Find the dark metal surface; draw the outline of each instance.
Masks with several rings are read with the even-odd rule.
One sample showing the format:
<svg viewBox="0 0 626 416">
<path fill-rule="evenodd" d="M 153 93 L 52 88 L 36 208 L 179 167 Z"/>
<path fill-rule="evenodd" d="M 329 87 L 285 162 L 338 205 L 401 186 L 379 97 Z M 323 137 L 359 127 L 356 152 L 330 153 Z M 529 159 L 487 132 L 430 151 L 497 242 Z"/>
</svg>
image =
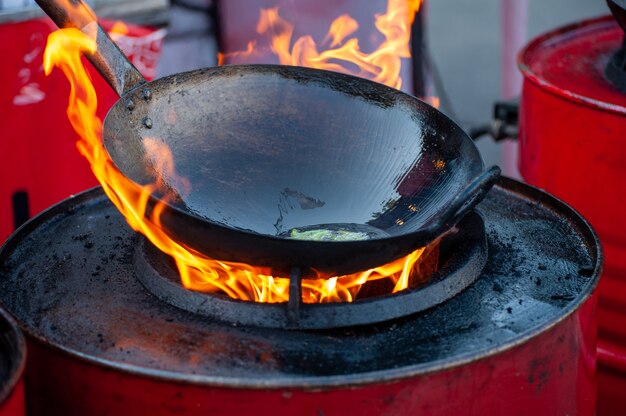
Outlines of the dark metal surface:
<svg viewBox="0 0 626 416">
<path fill-rule="evenodd" d="M 471 139 L 445 115 L 415 98 L 388 87 L 361 78 L 325 71 L 288 66 L 246 65 L 205 69 L 170 76 L 144 84 L 138 73 L 97 24 L 91 11 L 79 0 L 37 0 L 41 7 L 62 27 L 70 24 L 88 33 L 97 29 L 98 50 L 90 59 L 121 97 L 105 118 L 103 134 L 106 149 L 121 172 L 137 184 L 164 183 L 161 194 L 151 196 L 152 207 L 162 198 L 168 201 L 160 222 L 173 239 L 214 259 L 247 263 L 271 268 L 273 274 L 285 274 L 297 266 L 307 278 L 343 275 L 387 263 L 423 246 L 450 228 L 484 196 L 500 174 L 496 166 L 486 172 L 479 154 Z M 335 227 L 339 225 L 376 228 L 384 238 L 336 242 L 298 241 L 284 236 L 297 227 Z M 149 153 L 147 139 L 168 144 L 181 179 L 157 165 L 160 156 Z"/>
<path fill-rule="evenodd" d="M 472 284 L 481 273 L 487 259 L 487 245 L 483 221 L 477 213 L 467 215 L 458 225 L 459 230 L 444 237 L 440 244 L 440 264 L 436 273 L 428 280 L 412 288 L 393 295 L 380 296 L 358 300 L 352 303 L 301 304 L 301 275 L 292 272 L 289 302 L 269 304 L 235 300 L 223 295 L 191 292 L 183 287 L 174 264 L 165 256 L 143 239 L 137 246 L 134 261 L 136 275 L 145 288 L 160 299 L 184 310 L 214 318 L 227 323 L 270 328 L 305 329 L 325 329 L 357 326 L 382 322 L 423 311 L 452 298 Z"/>
<path fill-rule="evenodd" d="M 130 89 L 145 82 L 144 78 L 126 57 L 99 24 L 95 15 L 81 0 L 35 0 L 48 16 L 61 28 L 72 27 L 78 29 L 97 42 L 97 52 L 93 54 L 86 54 L 87 58 L 115 91 L 120 96 Z"/>
<path fill-rule="evenodd" d="M 607 64 L 605 71 L 607 77 L 613 84 L 617 88 L 626 94 L 626 35 L 625 35 L 621 48 L 615 52 Z M 607 3 L 620 27 L 626 32 L 626 0 L 607 0 Z"/>
<path fill-rule="evenodd" d="M 425 38 L 427 19 L 427 14 L 425 11 L 428 7 L 424 0 L 416 14 L 412 25 L 410 38 L 412 74 L 412 94 L 418 97 L 425 97 L 428 91 L 427 86 L 431 81 L 430 76 L 431 71 L 428 50 L 428 45 Z"/>
<path fill-rule="evenodd" d="M 24 371 L 26 356 L 26 346 L 24 338 L 13 320 L 4 310 L 0 309 L 0 411 L 5 402 L 12 393 L 18 383 L 21 379 Z"/>
<path fill-rule="evenodd" d="M 624 31 L 626 32 L 626 0 L 607 0 L 608 5 L 615 18 Z"/>
<path fill-rule="evenodd" d="M 320 331 L 285 331 L 228 325 L 169 306 L 146 291 L 133 274 L 132 260 L 138 238 L 97 188 L 64 202 L 23 226 L 0 250 L 0 302 L 16 317 L 29 335 L 76 358 L 145 376 L 220 386 L 260 388 L 285 386 L 304 387 L 361 384 L 414 376 L 451 367 L 507 350 L 549 329 L 572 313 L 589 297 L 598 280 L 602 259 L 598 240 L 586 221 L 564 204 L 537 189 L 504 178 L 478 207 L 485 222 L 490 255 L 482 275 L 473 285 L 454 298 L 428 311 L 387 323 L 354 328 Z"/>
<path fill-rule="evenodd" d="M 286 317 L 286 323 L 285 327 L 293 327 L 297 328 L 301 319 L 300 308 L 301 310 L 302 288 L 302 274 L 299 267 L 295 267 L 290 271 L 289 294 L 289 300 L 286 306 L 286 314 L 282 314 Z M 191 312 L 198 313 L 197 311 L 191 310 Z M 234 322 L 229 319 L 227 322 Z M 178 282 L 180 288 L 180 278 Z M 233 309 L 237 310 L 235 305 Z M 184 308 L 182 309 L 189 310 L 188 308 Z M 267 325 L 259 325 L 264 327 Z M 202 305 L 205 300 L 203 299 Z"/>
</svg>

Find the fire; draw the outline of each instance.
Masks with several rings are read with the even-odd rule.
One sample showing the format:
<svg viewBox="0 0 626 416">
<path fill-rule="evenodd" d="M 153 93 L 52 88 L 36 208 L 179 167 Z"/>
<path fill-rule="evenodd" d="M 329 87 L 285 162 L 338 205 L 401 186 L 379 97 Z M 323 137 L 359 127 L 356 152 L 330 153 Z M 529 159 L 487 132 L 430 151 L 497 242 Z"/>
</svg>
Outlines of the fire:
<svg viewBox="0 0 626 416">
<path fill-rule="evenodd" d="M 121 35 L 127 35 L 129 31 L 128 27 L 124 22 L 120 21 L 116 21 L 113 25 L 109 31 L 111 38 L 115 40 L 115 38 Z"/>
<path fill-rule="evenodd" d="M 371 54 L 361 50 L 358 38 L 349 36 L 358 30 L 359 26 L 358 22 L 348 15 L 341 15 L 332 22 L 327 33 L 319 46 L 311 36 L 301 36 L 292 43 L 294 26 L 279 15 L 279 6 L 261 10 L 256 30 L 261 37 L 269 37 L 269 48 L 282 65 L 303 66 L 345 73 L 362 77 L 399 89 L 403 86 L 400 74 L 402 58 L 410 58 L 410 29 L 423 0 L 388 0 L 386 13 L 375 16 L 375 26 L 385 39 Z M 219 64 L 223 63 L 226 57 L 233 62 L 254 62 L 257 55 L 262 52 L 256 45 L 256 41 L 250 41 L 246 50 L 220 55 Z M 320 51 L 321 46 L 326 49 Z"/>
<path fill-rule="evenodd" d="M 102 186 L 105 193 L 123 215 L 132 229 L 142 234 L 158 248 L 173 258 L 177 265 L 183 285 L 189 289 L 205 292 L 222 292 L 233 298 L 261 302 L 283 302 L 288 300 L 289 278 L 270 276 L 266 269 L 244 264 L 219 261 L 184 247 L 169 237 L 160 226 L 159 218 L 166 205 L 160 202 L 150 214 L 146 209 L 150 195 L 160 188 L 159 180 L 153 184 L 141 186 L 129 180 L 116 168 L 101 142 L 102 122 L 96 115 L 97 99 L 95 90 L 81 61 L 81 54 L 93 54 L 96 49 L 95 41 L 76 29 L 62 29 L 50 34 L 44 57 L 44 67 L 46 74 L 50 74 L 54 67 L 60 68 L 70 81 L 71 89 L 67 113 L 73 127 L 80 136 L 77 146 L 78 150 L 88 161 L 94 174 Z M 304 280 L 303 285 L 303 301 L 308 303 L 321 302 L 353 301 L 367 282 L 382 281 L 391 286 L 390 291 L 396 292 L 407 288 L 416 277 L 411 275 L 423 265 L 417 263 L 426 249 L 420 248 L 406 257 L 383 266 L 352 275 L 335 277 L 325 280 Z M 178 180 L 183 189 L 190 186 L 186 179 L 177 176 L 170 149 L 159 140 L 146 138 L 146 157 L 168 176 L 168 181 Z M 338 32 L 345 33 L 351 29 L 348 25 Z"/>
</svg>

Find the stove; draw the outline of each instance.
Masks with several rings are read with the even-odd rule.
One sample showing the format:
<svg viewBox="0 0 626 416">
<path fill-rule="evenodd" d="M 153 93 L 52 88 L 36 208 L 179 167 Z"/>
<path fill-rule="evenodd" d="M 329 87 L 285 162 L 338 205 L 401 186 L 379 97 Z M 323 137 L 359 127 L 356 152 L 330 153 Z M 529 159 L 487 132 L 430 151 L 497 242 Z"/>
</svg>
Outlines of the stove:
<svg viewBox="0 0 626 416">
<path fill-rule="evenodd" d="M 595 404 L 595 290 L 603 258 L 597 238 L 587 222 L 564 203 L 539 190 L 503 177 L 474 212 L 459 225 L 459 232 L 443 240 L 438 272 L 427 282 L 394 295 L 375 296 L 343 304 L 299 304 L 295 322 L 290 304 L 258 304 L 180 290 L 168 261 L 130 228 L 98 187 L 59 203 L 22 227 L 0 249 L 0 303 L 18 320 L 28 339 L 27 396 L 30 414 L 205 414 L 209 412 L 271 414 L 413 414 L 420 412 L 443 414 L 592 414 Z"/>
<path fill-rule="evenodd" d="M 307 283 L 298 273 L 290 275 L 289 300 L 285 303 L 261 303 L 235 300 L 227 296 L 191 291 L 184 287 L 175 264 L 147 240 L 143 239 L 136 245 L 133 262 L 135 275 L 147 290 L 163 301 L 193 313 L 211 317 L 234 324 L 271 328 L 296 329 L 330 329 L 377 323 L 423 311 L 455 296 L 475 281 L 484 267 L 487 257 L 487 248 L 484 225 L 480 215 L 474 214 L 463 220 L 453 232 L 434 242 L 426 249 L 420 261 L 413 266 L 412 289 L 391 295 L 390 281 L 378 281 L 365 283 L 355 299 L 368 299 L 356 302 L 331 302 L 320 305 L 304 304 L 302 290 Z"/>
</svg>

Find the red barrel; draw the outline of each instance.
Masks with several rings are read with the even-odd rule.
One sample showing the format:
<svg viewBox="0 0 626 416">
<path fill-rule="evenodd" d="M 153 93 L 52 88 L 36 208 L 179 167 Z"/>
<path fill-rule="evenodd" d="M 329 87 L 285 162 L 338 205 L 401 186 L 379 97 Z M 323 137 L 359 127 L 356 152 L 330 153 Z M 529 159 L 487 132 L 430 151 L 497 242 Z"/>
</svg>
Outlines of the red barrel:
<svg viewBox="0 0 626 416">
<path fill-rule="evenodd" d="M 70 87 L 61 71 L 55 71 L 48 77 L 43 72 L 43 57 L 48 35 L 58 28 L 48 19 L 35 19 L 27 21 L 0 24 L 0 39 L 11 39 L 0 43 L 0 55 L 4 58 L 0 70 L 0 160 L 0 244 L 22 222 L 61 199 L 97 184 L 88 164 L 75 148 L 77 137 L 67 118 L 66 111 Z M 126 35 L 117 37 L 117 42 L 147 78 L 153 78 L 165 31 L 128 24 Z M 118 97 L 95 70 L 87 65 L 98 95 L 99 105 L 98 115 L 102 118 Z M 107 30 L 113 27 L 112 21 L 102 23 Z"/>
<path fill-rule="evenodd" d="M 23 376 L 25 365 L 26 356 L 25 341 L 15 322 L 11 319 L 7 313 L 0 309 L 0 416 L 20 416 L 25 415 L 24 390 Z"/>
<path fill-rule="evenodd" d="M 598 357 L 599 369 L 598 415 L 622 414 L 626 399 L 626 290 L 626 94 L 622 93 L 605 78 L 604 69 L 610 57 L 620 47 L 624 34 L 612 17 L 602 17 L 563 27 L 534 39 L 520 54 L 519 63 L 524 79 L 520 113 L 520 171 L 525 180 L 552 193 L 570 203 L 590 221 L 600 236 L 606 258 L 603 277 L 599 286 L 598 333 Z"/>
<path fill-rule="evenodd" d="M 49 409 L 65 409 L 63 414 L 82 415 L 90 409 L 99 409 L 113 415 L 175 415 L 199 415 L 203 414 L 276 416 L 281 415 L 466 415 L 592 415 L 594 404 L 594 373 L 595 323 L 591 316 L 596 304 L 594 295 L 575 312 L 528 342 L 481 360 L 471 361 L 447 370 L 423 374 L 418 369 L 413 376 L 398 380 L 380 380 L 363 385 L 349 383 L 337 386 L 298 388 L 251 388 L 213 385 L 198 380 L 176 381 L 157 376 L 147 377 L 132 370 L 125 372 L 74 357 L 36 342 L 28 345 L 33 352 L 29 365 L 29 390 L 37 392 L 30 404 L 31 414 L 46 415 Z M 57 374 L 63 374 L 67 383 L 55 382 Z"/>
</svg>

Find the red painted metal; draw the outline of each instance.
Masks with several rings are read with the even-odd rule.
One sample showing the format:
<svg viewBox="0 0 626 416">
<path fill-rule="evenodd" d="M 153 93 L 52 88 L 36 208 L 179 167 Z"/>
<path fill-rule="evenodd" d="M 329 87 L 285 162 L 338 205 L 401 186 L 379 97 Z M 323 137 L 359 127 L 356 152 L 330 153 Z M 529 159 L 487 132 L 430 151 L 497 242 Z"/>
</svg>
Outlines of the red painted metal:
<svg viewBox="0 0 626 416">
<path fill-rule="evenodd" d="M 0 403 L 0 416 L 22 416 L 26 414 L 25 406 L 24 391 L 24 382 L 21 378 L 12 391 L 9 397 L 2 403 Z"/>
<path fill-rule="evenodd" d="M 0 374 L 0 393 L 0 416 L 25 416 L 24 385 L 23 375 L 26 359 L 26 344 L 24 339 L 16 324 L 4 311 L 0 309 L 0 352 L 3 356 L 1 364 L 9 366 L 9 374 Z"/>
<path fill-rule="evenodd" d="M 626 290 L 626 94 L 621 93 L 605 79 L 603 72 L 610 55 L 618 49 L 623 38 L 623 33 L 611 16 L 586 21 L 550 32 L 532 41 L 520 54 L 519 63 L 525 78 L 522 95 L 520 119 L 520 167 L 523 178 L 528 182 L 544 189 L 571 204 L 590 221 L 599 234 L 606 257 L 603 277 L 599 285 L 598 334 L 599 389 L 598 394 L 598 415 L 623 414 L 626 399 Z"/>
<path fill-rule="evenodd" d="M 511 348 L 448 370 L 403 379 L 364 385 L 305 389 L 240 389 L 198 384 L 143 376 L 136 373 L 126 373 L 76 358 L 33 340 L 29 343 L 28 390 L 29 415 L 45 415 L 52 407 L 65 416 L 92 414 L 136 414 L 165 415 L 248 414 L 274 416 L 284 414 L 313 415 L 373 415 L 384 414 L 403 415 L 426 414 L 449 415 L 593 415 L 595 403 L 595 351 L 596 345 L 594 312 L 597 299 L 595 293 L 570 315 L 543 332 L 538 331 L 533 337 Z M 64 374 L 62 384 L 55 375 Z"/>
<path fill-rule="evenodd" d="M 17 192 L 27 192 L 31 216 L 70 195 L 97 185 L 88 164 L 75 148 L 77 137 L 66 116 L 67 98 L 69 94 L 69 85 L 61 71 L 54 71 L 48 78 L 42 70 L 43 54 L 49 33 L 57 29 L 49 19 L 38 19 L 0 25 L 0 39 L 10 39 L 10 42 L 0 42 L 0 55 L 4 58 L 0 69 L 0 132 L 0 223 L 0 243 L 14 230 L 12 196 Z M 153 75 L 160 49 L 163 32 L 156 33 L 155 29 L 129 25 L 129 31 L 121 46 L 134 52 L 133 62 L 147 75 Z M 103 118 L 110 107 L 117 99 L 116 95 L 91 66 L 85 60 L 97 92 L 99 101 L 99 116 Z M 150 43 L 132 45 L 130 39 L 145 40 Z M 112 27 L 112 22 L 103 22 L 106 29 Z"/>
</svg>

